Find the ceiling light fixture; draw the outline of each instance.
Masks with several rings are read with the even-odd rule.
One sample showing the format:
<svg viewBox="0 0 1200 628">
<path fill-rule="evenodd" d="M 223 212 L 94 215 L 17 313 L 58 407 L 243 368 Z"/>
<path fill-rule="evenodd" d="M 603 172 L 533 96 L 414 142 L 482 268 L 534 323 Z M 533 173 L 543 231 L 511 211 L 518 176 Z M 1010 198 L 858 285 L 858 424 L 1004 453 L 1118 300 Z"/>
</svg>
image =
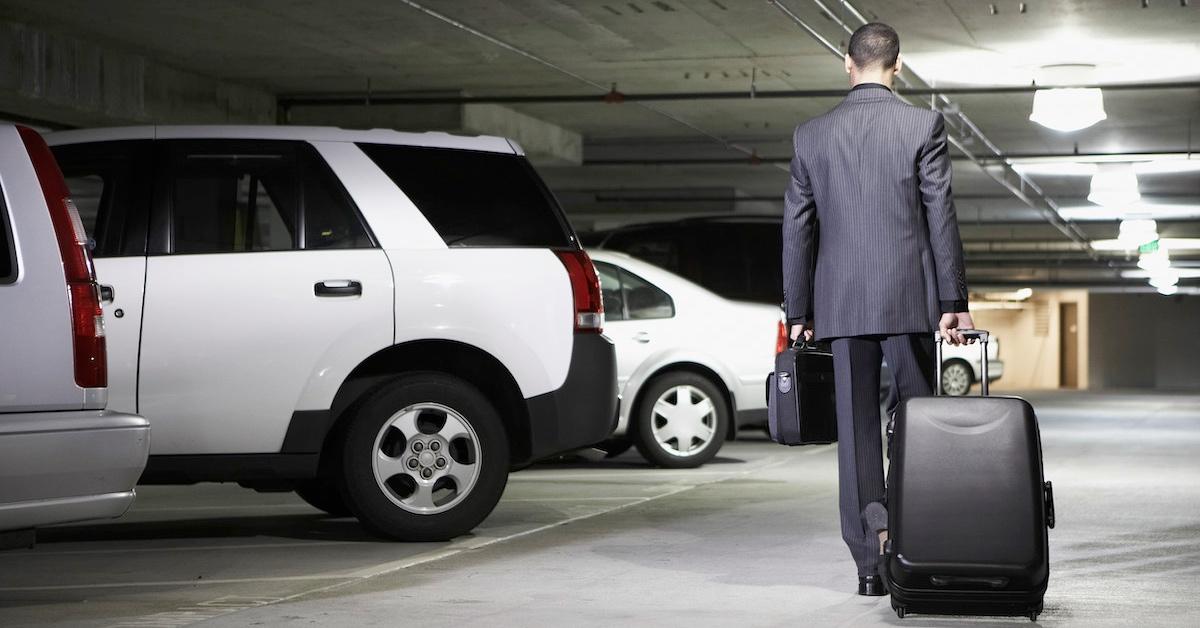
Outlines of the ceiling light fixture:
<svg viewBox="0 0 1200 628">
<path fill-rule="evenodd" d="M 1120 223 L 1118 240 L 1126 250 L 1136 249 L 1142 245 L 1158 240 L 1157 225 L 1156 221 L 1143 219 L 1133 219 L 1131 220 L 1124 220 Z"/>
<path fill-rule="evenodd" d="M 1056 131 L 1067 133 L 1090 127 L 1107 118 L 1103 103 L 1102 89 L 1097 88 L 1055 88 L 1035 91 L 1034 101 L 1029 120 Z"/>
<path fill-rule="evenodd" d="M 1113 163 L 1111 164 L 1099 164 L 1096 171 L 1091 180 L 1090 192 L 1087 198 L 1090 202 L 1104 206 L 1124 205 L 1134 203 L 1141 199 L 1136 175 L 1128 163 Z"/>
<path fill-rule="evenodd" d="M 1099 88 L 1054 88 L 1037 90 L 1034 95 L 1033 107 L 1029 119 L 1048 128 L 1062 132 L 1074 132 L 1094 125 L 1107 117 L 1103 104 L 1103 94 Z M 1038 79 L 1042 84 L 1075 85 L 1091 83 L 1095 69 L 1095 65 L 1083 64 L 1056 64 L 1041 67 Z"/>
<path fill-rule="evenodd" d="M 1165 270 L 1153 275 L 1149 278 L 1149 284 L 1154 287 L 1159 289 L 1171 286 L 1176 286 L 1179 280 L 1179 276 L 1169 270 Z"/>
<path fill-rule="evenodd" d="M 1137 266 L 1142 269 L 1148 271 L 1153 275 L 1159 272 L 1170 268 L 1170 259 L 1166 248 L 1159 248 L 1151 252 L 1141 254 L 1138 261 Z"/>
</svg>

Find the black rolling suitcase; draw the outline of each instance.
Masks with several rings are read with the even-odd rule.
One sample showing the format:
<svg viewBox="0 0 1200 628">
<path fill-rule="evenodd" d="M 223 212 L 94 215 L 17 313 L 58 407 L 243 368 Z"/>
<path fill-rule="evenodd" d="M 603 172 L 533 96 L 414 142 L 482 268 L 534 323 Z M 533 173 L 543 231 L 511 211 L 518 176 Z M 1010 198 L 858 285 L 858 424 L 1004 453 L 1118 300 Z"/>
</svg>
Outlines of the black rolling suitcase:
<svg viewBox="0 0 1200 628">
<path fill-rule="evenodd" d="M 987 397 L 987 331 L 973 331 L 969 335 L 979 338 L 982 356 L 982 397 L 926 397 L 909 399 L 897 413 L 888 480 L 889 539 L 885 549 L 884 569 L 893 608 L 901 619 L 908 613 L 1027 616 L 1034 621 L 1041 612 L 1049 574 L 1047 529 L 1055 526 L 1051 484 L 1044 481 L 1038 423 L 1032 406 L 1020 397 Z M 937 360 L 941 364 L 942 344 L 938 339 Z M 939 367 L 935 390 L 941 391 Z"/>
<path fill-rule="evenodd" d="M 837 441 L 837 428 L 835 408 L 833 357 L 828 345 L 797 342 L 776 356 L 775 370 L 767 377 L 768 426 L 771 439 L 785 445 L 826 444 Z"/>
</svg>

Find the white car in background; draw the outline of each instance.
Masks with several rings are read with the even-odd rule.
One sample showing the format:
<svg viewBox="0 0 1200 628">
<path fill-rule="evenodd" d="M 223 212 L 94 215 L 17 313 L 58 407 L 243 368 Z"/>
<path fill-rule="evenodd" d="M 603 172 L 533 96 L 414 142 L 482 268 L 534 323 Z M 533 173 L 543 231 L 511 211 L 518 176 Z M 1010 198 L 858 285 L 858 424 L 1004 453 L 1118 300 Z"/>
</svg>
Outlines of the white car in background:
<svg viewBox="0 0 1200 628">
<path fill-rule="evenodd" d="M 727 438 L 733 438 L 741 425 L 765 423 L 766 410 L 762 387 L 763 374 L 772 368 L 779 316 L 779 307 L 728 300 L 661 268 L 619 252 L 596 250 L 590 252 L 600 278 L 605 314 L 605 332 L 616 346 L 619 407 L 618 426 L 608 451 L 622 451 L 622 445 L 633 444 L 648 461 L 659 466 L 676 468 L 695 467 L 714 458 Z"/>
</svg>

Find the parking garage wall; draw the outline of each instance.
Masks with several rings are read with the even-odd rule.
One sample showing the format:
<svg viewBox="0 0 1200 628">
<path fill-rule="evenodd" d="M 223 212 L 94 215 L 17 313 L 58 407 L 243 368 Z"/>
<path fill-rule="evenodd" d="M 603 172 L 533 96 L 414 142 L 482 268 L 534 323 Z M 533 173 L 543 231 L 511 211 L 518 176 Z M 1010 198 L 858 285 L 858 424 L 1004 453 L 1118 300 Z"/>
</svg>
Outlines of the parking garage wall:
<svg viewBox="0 0 1200 628">
<path fill-rule="evenodd" d="M 1089 344 L 1090 387 L 1094 389 L 1120 389 L 1131 388 L 1200 391 L 1200 300 L 1200 296 L 1183 296 L 1165 297 L 1155 294 L 1092 294 L 1090 300 L 1089 317 L 1091 332 Z"/>
</svg>

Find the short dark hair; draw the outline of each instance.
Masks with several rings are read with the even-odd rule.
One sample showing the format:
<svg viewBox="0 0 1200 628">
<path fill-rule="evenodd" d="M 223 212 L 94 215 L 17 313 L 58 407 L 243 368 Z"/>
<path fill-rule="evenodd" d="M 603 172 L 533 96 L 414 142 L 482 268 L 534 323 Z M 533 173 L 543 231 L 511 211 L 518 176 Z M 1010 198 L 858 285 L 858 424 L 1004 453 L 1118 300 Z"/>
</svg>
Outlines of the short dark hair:
<svg viewBox="0 0 1200 628">
<path fill-rule="evenodd" d="M 885 24 L 877 22 L 871 22 L 860 27 L 852 34 L 847 51 L 856 67 L 864 69 L 878 64 L 885 68 L 893 67 L 898 60 L 899 52 L 899 36 L 893 28 Z"/>
</svg>

